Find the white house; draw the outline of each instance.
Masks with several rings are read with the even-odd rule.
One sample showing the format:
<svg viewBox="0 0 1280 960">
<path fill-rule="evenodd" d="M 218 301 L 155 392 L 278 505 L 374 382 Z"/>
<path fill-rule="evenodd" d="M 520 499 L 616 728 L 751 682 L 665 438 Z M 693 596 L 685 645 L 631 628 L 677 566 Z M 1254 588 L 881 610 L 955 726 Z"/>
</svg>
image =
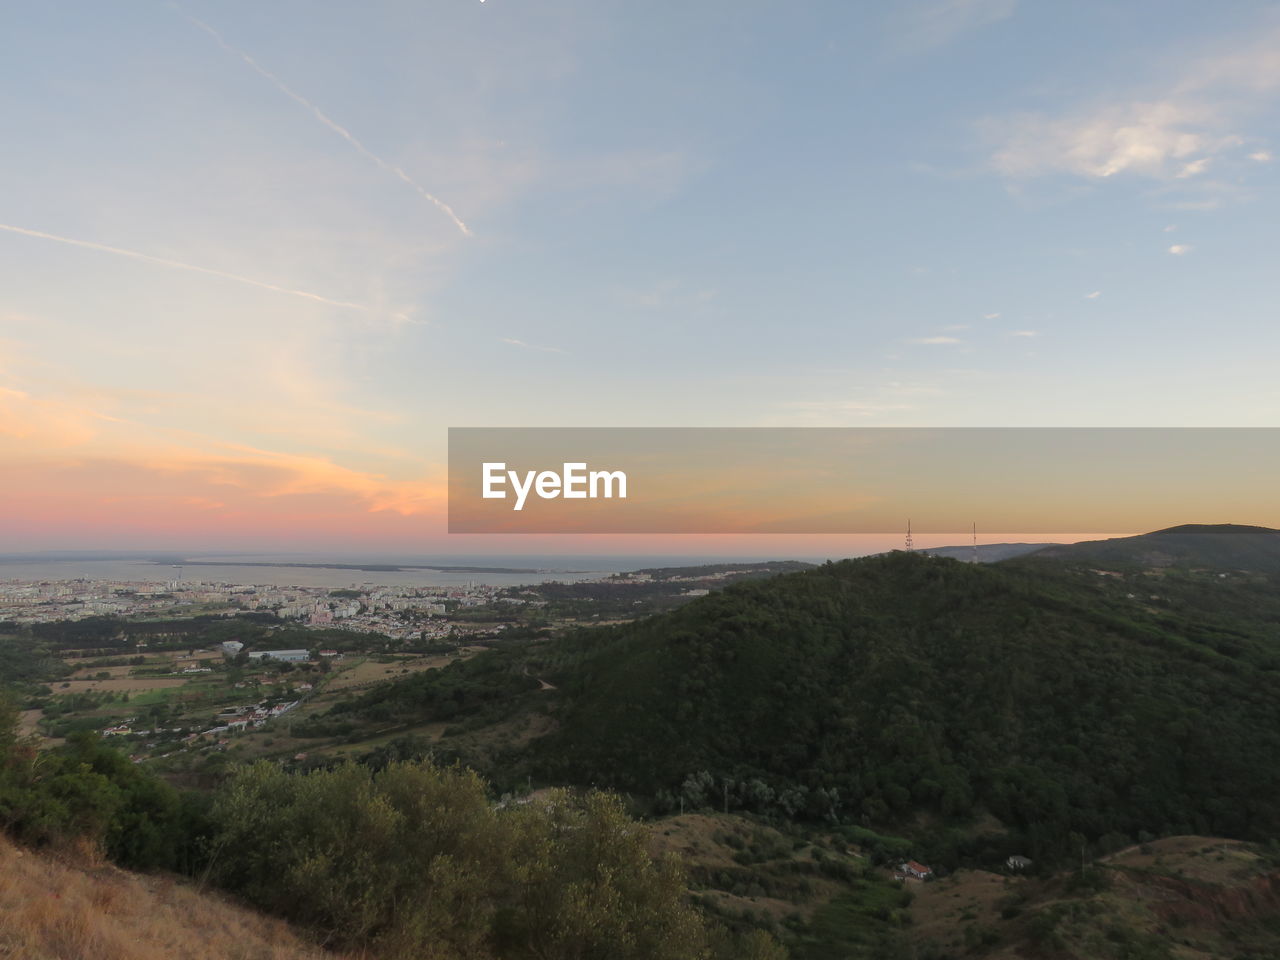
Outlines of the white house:
<svg viewBox="0 0 1280 960">
<path fill-rule="evenodd" d="M 305 662 L 311 659 L 309 651 L 304 649 L 290 649 L 284 650 L 254 651 L 248 654 L 249 658 L 253 660 L 272 659 L 284 662 Z"/>
</svg>

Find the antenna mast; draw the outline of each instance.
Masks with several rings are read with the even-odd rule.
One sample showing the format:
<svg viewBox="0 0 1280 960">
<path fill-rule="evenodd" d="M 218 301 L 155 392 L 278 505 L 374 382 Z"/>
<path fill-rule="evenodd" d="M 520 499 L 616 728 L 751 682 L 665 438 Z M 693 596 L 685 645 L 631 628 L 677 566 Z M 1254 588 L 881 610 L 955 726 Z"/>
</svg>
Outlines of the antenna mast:
<svg viewBox="0 0 1280 960">
<path fill-rule="evenodd" d="M 905 541 L 905 548 L 907 552 L 913 552 L 913 541 L 911 531 L 911 522 L 909 518 L 907 521 L 907 527 Z"/>
<path fill-rule="evenodd" d="M 979 556 L 976 532 L 976 522 L 974 522 L 973 527 L 972 552 L 972 563 L 979 563 Z"/>
</svg>

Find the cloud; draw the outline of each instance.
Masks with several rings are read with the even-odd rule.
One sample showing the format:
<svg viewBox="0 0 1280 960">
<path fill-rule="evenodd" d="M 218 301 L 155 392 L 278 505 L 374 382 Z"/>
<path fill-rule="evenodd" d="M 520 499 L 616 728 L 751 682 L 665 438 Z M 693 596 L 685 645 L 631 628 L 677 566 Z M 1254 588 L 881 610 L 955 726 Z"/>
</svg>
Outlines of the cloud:
<svg viewBox="0 0 1280 960">
<path fill-rule="evenodd" d="M 1168 247 L 1168 252 L 1173 255 L 1179 256 L 1184 255 L 1192 251 L 1193 248 L 1189 245 L 1181 244 L 1176 244 Z"/>
<path fill-rule="evenodd" d="M 36 396 L 23 391 L 0 386 L 0 455 L 8 471 L 23 463 L 34 474 L 62 471 L 91 462 L 114 465 L 113 469 L 151 477 L 136 493 L 163 491 L 190 497 L 193 484 L 208 490 L 226 488 L 246 504 L 318 496 L 342 499 L 346 511 L 408 515 L 439 511 L 445 499 L 440 481 L 395 479 L 383 473 L 347 467 L 324 455 L 271 450 L 220 440 L 193 432 L 158 428 L 58 399 Z M 11 489 L 5 491 L 10 502 L 22 502 Z M 84 472 L 90 482 L 93 470 Z"/>
<path fill-rule="evenodd" d="M 1168 181 L 1193 179 L 1202 176 L 1216 160 L 1228 158 L 1248 141 L 1239 131 L 1249 117 L 1280 91 L 1280 57 L 1276 53 L 1280 32 L 1272 30 L 1257 41 L 1233 44 L 1232 53 L 1207 55 L 1185 66 L 1172 81 L 1127 95 L 1111 90 L 1099 103 L 1057 115 L 1027 114 L 988 122 L 988 127 L 1000 144 L 990 158 L 996 171 L 1010 178 L 1030 178 L 1059 172 L 1096 180 L 1125 174 Z M 1256 151 L 1248 157 L 1263 163 L 1271 158 L 1267 151 Z"/>
<path fill-rule="evenodd" d="M 945 336 L 930 336 L 932 337 L 913 338 L 907 342 L 923 345 L 936 345 L 957 344 L 963 342 L 955 337 Z"/>
<path fill-rule="evenodd" d="M 341 308 L 367 312 L 371 309 L 363 304 L 338 300 L 303 290 L 293 289 L 219 270 L 154 256 L 136 251 L 89 241 L 75 239 L 44 232 L 0 223 L 0 230 L 21 235 L 112 254 L 175 269 L 199 273 L 274 292 L 306 299 Z"/>
<path fill-rule="evenodd" d="M 1084 298 L 1087 299 L 1096 299 L 1100 297 L 1102 293 L 1100 290 L 1096 290 L 1085 295 Z"/>
<path fill-rule="evenodd" d="M 316 495 L 343 495 L 355 498 L 371 513 L 388 511 L 407 516 L 438 509 L 444 501 L 444 492 L 438 483 L 422 481 L 396 481 L 379 474 L 348 468 L 323 457 L 278 452 L 226 444 L 224 452 L 183 449 L 160 453 L 142 459 L 139 465 L 157 473 L 198 475 L 211 485 L 239 488 L 252 497 L 275 499 Z"/>
<path fill-rule="evenodd" d="M 1208 159 L 1195 154 L 1222 150 L 1233 138 L 1209 135 L 1204 128 L 1216 121 L 1212 110 L 1193 104 L 1162 101 L 1124 104 L 1060 118 L 1029 115 L 1002 124 L 1004 145 L 991 157 L 997 171 L 1014 178 L 1034 177 L 1053 172 L 1064 172 L 1092 178 L 1107 178 L 1123 173 L 1141 174 L 1149 177 L 1194 176 L 1199 170 L 1196 164 Z"/>
<path fill-rule="evenodd" d="M 358 152 L 384 171 L 394 176 L 445 214 L 464 235 L 471 237 L 473 232 L 457 215 L 451 206 L 427 190 L 410 177 L 402 168 L 385 160 L 371 150 L 347 129 L 332 119 L 313 103 L 289 87 L 275 75 L 263 67 L 248 54 L 227 42 L 218 31 L 206 23 L 183 12 L 188 21 L 212 37 L 221 48 L 240 59 L 284 94 L 308 110 L 319 122 L 345 140 Z"/>
<path fill-rule="evenodd" d="M 1178 179 L 1185 179 L 1199 174 L 1207 170 L 1211 162 L 1211 158 L 1207 157 L 1203 157 L 1199 159 L 1186 164 L 1174 175 Z"/>
<path fill-rule="evenodd" d="M 1261 163 L 1266 163 L 1272 161 L 1272 155 L 1269 151 L 1263 150 L 1259 150 L 1248 155 L 1248 159 Z"/>
<path fill-rule="evenodd" d="M 63 404 L 37 400 L 25 391 L 0 386 L 0 451 L 7 445 L 27 446 L 33 444 L 46 451 L 75 447 L 91 440 L 98 434 L 103 422 L 109 419 L 94 411 L 74 408 Z"/>
<path fill-rule="evenodd" d="M 1009 336 L 1028 338 L 1038 336 L 1038 332 L 1031 330 L 1018 330 L 1016 331 L 1010 331 Z"/>
<path fill-rule="evenodd" d="M 517 339 L 502 337 L 501 342 L 514 346 L 530 350 L 563 354 L 568 352 L 560 347 L 533 345 Z"/>
<path fill-rule="evenodd" d="M 984 314 L 983 317 L 984 320 L 992 320 L 1000 318 L 1001 314 L 999 313 L 992 313 L 988 314 Z"/>
</svg>

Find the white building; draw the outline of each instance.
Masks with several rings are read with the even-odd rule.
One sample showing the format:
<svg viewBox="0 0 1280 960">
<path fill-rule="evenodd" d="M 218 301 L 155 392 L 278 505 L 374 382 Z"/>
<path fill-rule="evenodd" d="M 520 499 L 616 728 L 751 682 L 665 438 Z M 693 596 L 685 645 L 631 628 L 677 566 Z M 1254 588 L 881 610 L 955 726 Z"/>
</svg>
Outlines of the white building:
<svg viewBox="0 0 1280 960">
<path fill-rule="evenodd" d="M 288 650 L 280 650 L 258 651 L 252 652 L 248 655 L 251 660 L 272 659 L 287 662 L 305 662 L 311 659 L 309 651 L 304 649 L 292 649 Z"/>
</svg>

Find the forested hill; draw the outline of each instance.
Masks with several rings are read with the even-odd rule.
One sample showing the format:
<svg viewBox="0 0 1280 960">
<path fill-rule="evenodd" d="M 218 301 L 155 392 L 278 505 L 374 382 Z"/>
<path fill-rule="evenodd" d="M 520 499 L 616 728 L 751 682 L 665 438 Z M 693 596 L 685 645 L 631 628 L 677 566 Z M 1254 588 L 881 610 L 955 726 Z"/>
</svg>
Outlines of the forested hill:
<svg viewBox="0 0 1280 960">
<path fill-rule="evenodd" d="M 1175 569 L 1100 572 L 1076 565 L 1022 559 L 988 566 L 898 552 L 731 587 L 668 614 L 567 639 L 545 665 L 560 690 L 557 731 L 533 747 L 543 775 L 669 797 L 706 791 L 719 800 L 727 780 L 731 807 L 883 824 L 919 823 L 922 813 L 956 825 L 993 813 L 1031 856 L 1062 857 L 1071 849 L 1073 832 L 1084 836 L 1201 833 L 1256 839 L 1280 837 L 1280 583 L 1274 574 L 1231 575 Z"/>
<path fill-rule="evenodd" d="M 1048 546 L 1026 557 L 1027 561 L 1042 560 L 1156 568 L 1169 567 L 1211 568 L 1221 570 L 1248 570 L 1257 572 L 1280 573 L 1280 531 L 1265 527 L 1233 524 L 1187 524 L 1137 536 Z"/>
</svg>

